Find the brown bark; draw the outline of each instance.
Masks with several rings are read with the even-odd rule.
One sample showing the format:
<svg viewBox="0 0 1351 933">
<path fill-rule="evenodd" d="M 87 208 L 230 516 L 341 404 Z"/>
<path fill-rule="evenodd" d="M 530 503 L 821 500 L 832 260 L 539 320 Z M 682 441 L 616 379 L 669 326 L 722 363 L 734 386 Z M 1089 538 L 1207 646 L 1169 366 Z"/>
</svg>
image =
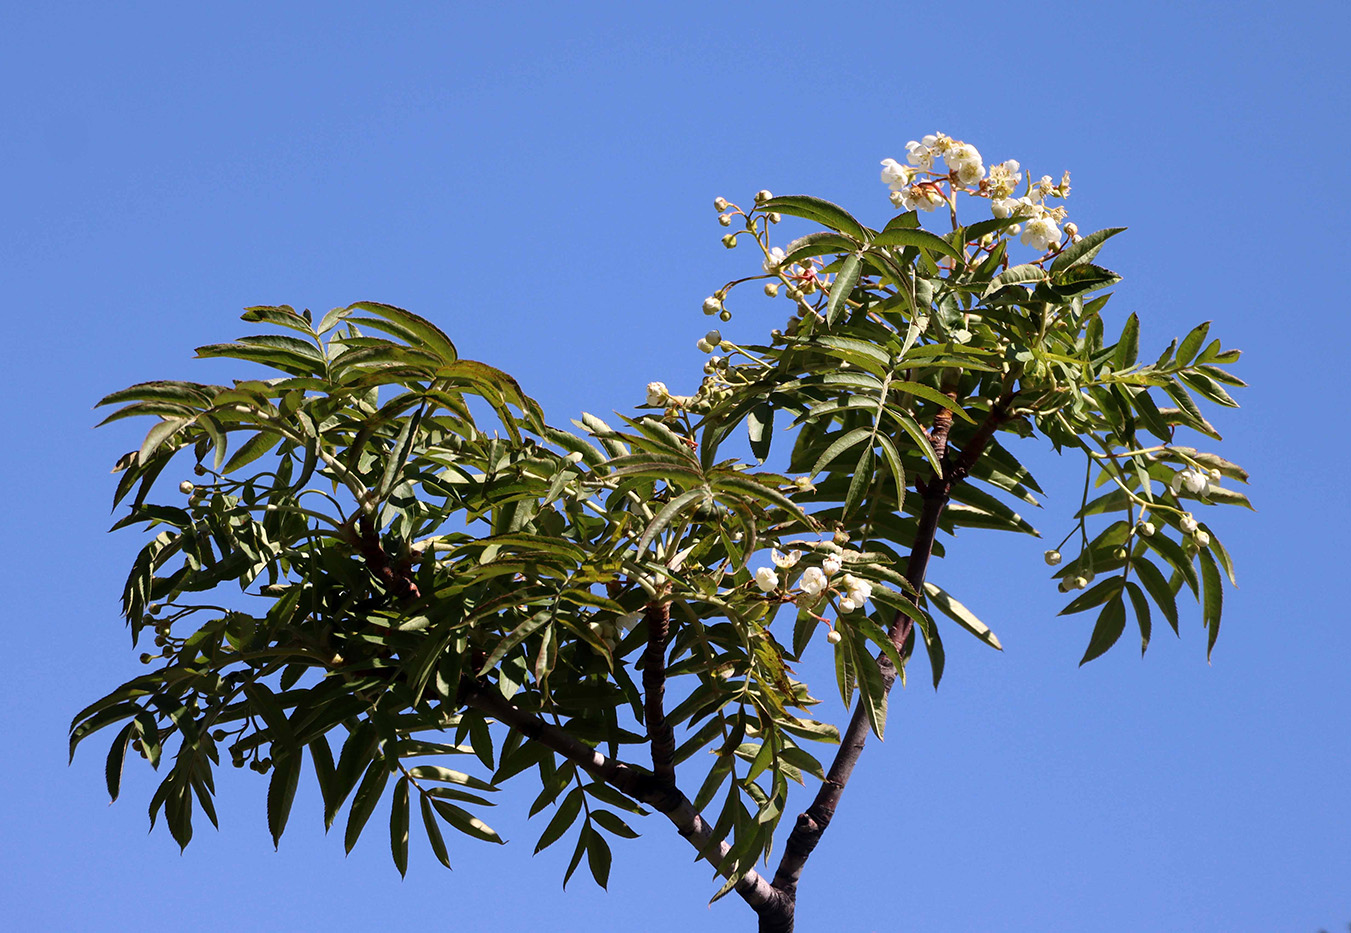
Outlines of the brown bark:
<svg viewBox="0 0 1351 933">
<path fill-rule="evenodd" d="M 645 696 L 644 710 L 653 764 L 652 775 L 660 784 L 675 787 L 674 757 L 675 749 L 674 733 L 664 715 L 663 706 L 665 679 L 665 652 L 670 626 L 670 603 L 654 602 L 648 605 L 644 618 L 648 628 L 648 640 L 644 655 L 643 683 Z"/>
</svg>

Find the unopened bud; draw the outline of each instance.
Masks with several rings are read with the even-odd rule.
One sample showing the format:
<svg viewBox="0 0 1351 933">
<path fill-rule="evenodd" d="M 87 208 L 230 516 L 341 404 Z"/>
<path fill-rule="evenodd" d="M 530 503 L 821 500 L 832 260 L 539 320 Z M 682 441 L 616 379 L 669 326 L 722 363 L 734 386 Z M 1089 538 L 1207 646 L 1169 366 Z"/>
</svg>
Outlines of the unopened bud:
<svg viewBox="0 0 1351 933">
<path fill-rule="evenodd" d="M 704 337 L 707 342 L 715 347 L 721 343 L 722 337 L 719 330 L 715 329 L 708 331 Z"/>
<path fill-rule="evenodd" d="M 831 628 L 826 637 L 829 644 L 834 645 L 839 644 L 842 640 L 842 634 L 837 630 Z"/>
<path fill-rule="evenodd" d="M 724 323 L 729 322 L 732 318 L 732 313 L 725 309 L 718 315 L 720 321 Z"/>
<path fill-rule="evenodd" d="M 1113 553 L 1114 559 L 1124 561 L 1128 555 L 1126 548 L 1122 547 L 1117 547 Z"/>
<path fill-rule="evenodd" d="M 1047 550 L 1044 555 L 1044 559 L 1047 565 L 1051 566 L 1055 566 L 1061 563 L 1062 559 L 1062 556 L 1058 550 Z"/>
<path fill-rule="evenodd" d="M 767 282 L 764 287 L 764 293 L 769 297 L 776 297 L 779 291 L 779 283 L 775 282 Z"/>
<path fill-rule="evenodd" d="M 732 214 L 723 214 L 719 216 L 719 223 L 723 226 L 730 226 L 732 221 Z"/>
<path fill-rule="evenodd" d="M 724 197 L 715 197 L 714 204 L 715 210 L 719 212 L 725 211 L 729 205 L 729 203 Z"/>
<path fill-rule="evenodd" d="M 724 246 L 729 249 L 733 248 L 737 245 L 736 241 L 737 239 L 735 234 L 728 234 L 720 238 Z"/>
<path fill-rule="evenodd" d="M 1076 224 L 1072 222 L 1069 222 L 1064 225 L 1063 229 L 1065 233 L 1071 237 L 1078 235 L 1078 228 Z"/>
<path fill-rule="evenodd" d="M 713 350 L 713 346 L 704 338 L 700 338 L 696 343 L 696 347 L 700 352 L 707 353 L 711 352 Z"/>
<path fill-rule="evenodd" d="M 755 200 L 757 204 L 765 202 L 772 199 L 773 195 L 768 189 L 762 189 L 755 194 Z"/>
<path fill-rule="evenodd" d="M 179 485 L 179 491 L 187 496 L 195 490 L 195 486 L 191 481 L 184 480 Z"/>
<path fill-rule="evenodd" d="M 1210 542 L 1210 537 L 1208 533 L 1204 531 L 1198 530 L 1194 535 L 1193 539 L 1198 547 L 1203 548 L 1207 547 Z"/>
<path fill-rule="evenodd" d="M 771 212 L 766 215 L 770 223 L 775 224 L 779 223 L 781 220 L 781 215 L 777 212 Z"/>
<path fill-rule="evenodd" d="M 1139 534 L 1145 537 L 1149 537 L 1153 535 L 1156 529 L 1154 523 L 1146 521 L 1142 521 L 1136 524 L 1136 529 Z"/>
<path fill-rule="evenodd" d="M 702 307 L 703 311 L 706 315 L 711 315 L 716 313 L 723 307 L 721 302 L 717 297 L 711 296 L 704 300 Z"/>
</svg>

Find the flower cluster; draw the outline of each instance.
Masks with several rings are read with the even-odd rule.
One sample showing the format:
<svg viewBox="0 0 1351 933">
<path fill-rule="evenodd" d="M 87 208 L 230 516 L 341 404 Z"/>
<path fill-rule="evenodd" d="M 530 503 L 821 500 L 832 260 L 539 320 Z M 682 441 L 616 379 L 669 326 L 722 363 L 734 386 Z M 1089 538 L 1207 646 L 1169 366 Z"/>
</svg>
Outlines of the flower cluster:
<svg viewBox="0 0 1351 933">
<path fill-rule="evenodd" d="M 881 181 L 889 187 L 891 201 L 898 209 L 931 211 L 945 203 L 956 208 L 942 185 L 946 182 L 950 191 L 963 190 L 971 195 L 990 199 L 993 216 L 1002 219 L 1014 218 L 1021 222 L 1009 226 L 1009 235 L 1020 235 L 1021 242 L 1043 252 L 1055 249 L 1067 235 L 1074 242 L 1080 238 L 1074 224 L 1064 224 L 1066 213 L 1064 207 L 1047 205 L 1047 198 L 1067 198 L 1070 192 L 1069 173 L 1065 172 L 1059 184 L 1046 175 L 1034 182 L 1029 178 L 1023 196 L 1014 197 L 1023 180 L 1021 165 L 1015 160 L 1008 160 L 986 169 L 982 156 L 975 146 L 938 132 L 906 143 L 908 166 L 889 158 L 882 161 Z M 946 171 L 935 171 L 935 161 L 943 160 Z"/>
<path fill-rule="evenodd" d="M 862 607 L 872 596 L 872 583 L 848 573 L 842 575 L 837 586 L 832 588 L 831 581 L 841 570 L 843 565 L 840 557 L 832 555 L 822 559 L 820 566 L 807 567 L 797 580 L 797 587 L 803 597 L 812 602 L 833 589 L 839 593 L 838 608 L 840 613 L 850 613 Z M 785 554 L 776 549 L 770 553 L 775 567 L 762 566 L 754 571 L 753 578 L 756 585 L 762 592 L 769 593 L 776 591 L 781 585 L 779 571 L 789 571 L 801 560 L 801 551 L 795 550 Z"/>
</svg>

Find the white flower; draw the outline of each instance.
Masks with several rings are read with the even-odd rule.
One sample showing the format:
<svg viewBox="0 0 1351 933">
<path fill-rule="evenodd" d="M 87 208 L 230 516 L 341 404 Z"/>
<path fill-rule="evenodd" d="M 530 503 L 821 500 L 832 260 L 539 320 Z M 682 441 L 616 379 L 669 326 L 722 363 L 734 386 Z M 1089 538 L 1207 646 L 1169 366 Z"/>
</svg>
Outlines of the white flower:
<svg viewBox="0 0 1351 933">
<path fill-rule="evenodd" d="M 909 184 L 911 171 L 894 160 L 888 158 L 881 161 L 882 168 L 881 177 L 882 183 L 886 184 L 894 191 Z"/>
<path fill-rule="evenodd" d="M 1020 205 L 1018 200 L 1010 198 L 1000 198 L 992 201 L 991 206 L 992 213 L 996 218 L 1003 219 L 1010 217 Z"/>
<path fill-rule="evenodd" d="M 755 572 L 754 576 L 757 586 L 766 593 L 771 592 L 777 588 L 779 584 L 779 579 L 775 571 L 767 567 L 760 567 Z"/>
<path fill-rule="evenodd" d="M 799 581 L 800 588 L 807 596 L 815 598 L 827 587 L 827 576 L 819 567 L 809 567 L 803 573 Z"/>
<path fill-rule="evenodd" d="M 1020 164 L 1015 160 L 1008 160 L 1004 162 L 994 166 L 989 171 L 989 191 L 992 198 L 1006 198 L 1011 195 L 1021 181 Z"/>
<path fill-rule="evenodd" d="M 1192 495 L 1203 496 L 1209 491 L 1209 479 L 1205 473 L 1188 469 L 1184 469 L 1174 475 L 1170 484 L 1170 488 L 1174 495 L 1178 495 L 1180 489 Z"/>
<path fill-rule="evenodd" d="M 1007 232 L 1012 236 L 1015 236 L 1019 234 L 1022 228 L 1020 224 L 1015 224 L 1009 227 Z"/>
<path fill-rule="evenodd" d="M 1020 240 L 1024 245 L 1028 245 L 1039 251 L 1045 251 L 1058 244 L 1061 238 L 1061 232 L 1057 227 L 1054 220 L 1048 217 L 1040 217 L 1028 222 L 1021 236 Z"/>
<path fill-rule="evenodd" d="M 926 170 L 931 169 L 934 155 L 930 147 L 912 140 L 906 143 L 907 159 L 910 165 Z M 926 140 L 933 137 L 925 137 Z"/>
<path fill-rule="evenodd" d="M 661 405 L 665 403 L 669 397 L 669 393 L 667 388 L 663 382 L 650 382 L 647 386 L 646 390 L 647 396 L 647 404 L 653 406 Z"/>
<path fill-rule="evenodd" d="M 857 607 L 855 601 L 851 598 L 847 596 L 839 599 L 839 611 L 843 613 L 849 613 L 854 611 Z"/>
<path fill-rule="evenodd" d="M 823 571 L 828 577 L 833 575 L 841 570 L 842 562 L 838 557 L 833 556 L 829 556 L 822 561 L 821 567 Z"/>
<path fill-rule="evenodd" d="M 772 549 L 771 554 L 772 560 L 776 566 L 782 569 L 789 569 L 796 565 L 801 556 L 801 550 L 794 550 L 786 554 L 782 553 L 776 549 Z"/>
<path fill-rule="evenodd" d="M 848 592 L 846 597 L 860 606 L 870 598 L 872 591 L 871 583 L 846 573 L 841 581 Z"/>
<path fill-rule="evenodd" d="M 765 272 L 771 274 L 777 272 L 784 261 L 785 257 L 784 251 L 778 247 L 774 247 L 770 251 L 762 266 Z"/>
<path fill-rule="evenodd" d="M 1180 529 L 1186 534 L 1192 534 L 1196 532 L 1198 528 L 1198 523 L 1191 513 L 1184 513 L 1179 523 Z"/>
<path fill-rule="evenodd" d="M 901 206 L 906 210 L 922 210 L 930 212 L 940 205 L 947 202 L 941 191 L 936 185 L 926 183 L 913 185 L 898 192 L 893 193 L 893 204 L 897 193 L 901 196 Z"/>
<path fill-rule="evenodd" d="M 980 181 L 985 176 L 985 169 L 981 156 L 974 146 L 963 142 L 957 142 L 950 147 L 944 157 L 949 168 L 956 174 L 958 182 L 963 185 L 972 185 Z"/>
</svg>

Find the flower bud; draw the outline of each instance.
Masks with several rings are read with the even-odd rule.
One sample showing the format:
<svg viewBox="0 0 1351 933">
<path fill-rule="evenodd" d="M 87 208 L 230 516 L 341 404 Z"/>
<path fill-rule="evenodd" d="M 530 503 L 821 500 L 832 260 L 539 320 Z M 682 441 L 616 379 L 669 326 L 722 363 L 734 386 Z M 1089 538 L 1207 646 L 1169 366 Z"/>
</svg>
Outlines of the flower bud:
<svg viewBox="0 0 1351 933">
<path fill-rule="evenodd" d="M 195 489 L 195 485 L 189 481 L 185 480 L 179 484 L 179 491 L 184 494 L 187 495 L 191 494 Z"/>
<path fill-rule="evenodd" d="M 1126 548 L 1119 546 L 1113 552 L 1114 559 L 1124 561 L 1128 555 Z"/>
<path fill-rule="evenodd" d="M 719 330 L 713 329 L 706 333 L 704 338 L 707 342 L 715 347 L 721 343 L 722 337 Z"/>
<path fill-rule="evenodd" d="M 696 343 L 697 349 L 704 353 L 711 353 L 714 347 L 704 338 L 700 338 Z"/>
<path fill-rule="evenodd" d="M 764 293 L 769 297 L 776 297 L 779 291 L 779 283 L 775 282 L 767 282 L 764 287 Z"/>
<path fill-rule="evenodd" d="M 1078 234 L 1078 228 L 1076 224 L 1072 222 L 1064 224 L 1063 231 L 1072 238 Z"/>
<path fill-rule="evenodd" d="M 841 560 L 837 557 L 833 556 L 828 556 L 822 562 L 821 567 L 824 573 L 828 576 L 832 576 L 840 571 L 842 564 Z"/>
<path fill-rule="evenodd" d="M 150 664 L 153 659 L 151 654 L 146 653 L 142 653 L 139 659 L 141 664 Z"/>
<path fill-rule="evenodd" d="M 854 611 L 857 607 L 855 600 L 849 596 L 844 596 L 839 601 L 839 611 L 842 613 L 849 613 Z"/>
<path fill-rule="evenodd" d="M 770 223 L 775 224 L 779 223 L 781 220 L 781 215 L 777 212 L 771 212 L 766 215 Z"/>
<path fill-rule="evenodd" d="M 1144 521 L 1139 521 L 1136 526 L 1136 531 L 1141 535 L 1145 537 L 1149 537 L 1153 535 L 1156 529 L 1154 524 L 1152 522 Z"/>
<path fill-rule="evenodd" d="M 732 318 L 732 314 L 729 310 L 723 309 L 718 316 L 720 321 L 724 323 L 729 322 Z"/>
<path fill-rule="evenodd" d="M 716 297 L 710 296 L 704 300 L 702 307 L 703 311 L 706 315 L 711 315 L 717 313 L 722 307 L 722 302 Z"/>
<path fill-rule="evenodd" d="M 1047 565 L 1051 566 L 1055 566 L 1061 563 L 1062 559 L 1062 556 L 1058 550 L 1047 550 L 1044 555 L 1044 559 Z"/>
<path fill-rule="evenodd" d="M 1184 534 L 1190 534 L 1195 533 L 1199 525 L 1191 513 L 1184 513 L 1178 525 Z"/>
<path fill-rule="evenodd" d="M 719 212 L 725 211 L 729 205 L 729 203 L 724 197 L 715 197 L 714 204 L 715 210 Z"/>
<path fill-rule="evenodd" d="M 1211 480 L 1218 481 L 1222 478 L 1222 474 L 1220 470 L 1216 468 L 1209 469 L 1209 477 Z"/>
<path fill-rule="evenodd" d="M 1092 583 L 1095 578 L 1094 571 L 1088 570 L 1081 574 L 1081 578 L 1085 580 L 1085 585 Z"/>
<path fill-rule="evenodd" d="M 737 245 L 736 241 L 737 239 L 735 234 L 730 234 L 730 233 L 720 238 L 724 246 L 729 249 L 733 248 Z"/>
<path fill-rule="evenodd" d="M 1210 541 L 1210 537 L 1208 533 L 1204 531 L 1199 530 L 1194 533 L 1193 539 L 1198 547 L 1203 548 L 1208 547 Z"/>
<path fill-rule="evenodd" d="M 723 226 L 730 226 L 732 221 L 732 214 L 723 214 L 719 216 L 719 223 Z"/>
<path fill-rule="evenodd" d="M 766 189 L 762 189 L 755 194 L 755 200 L 757 204 L 770 200 L 773 196 L 771 192 Z"/>
<path fill-rule="evenodd" d="M 764 592 L 771 592 L 777 588 L 779 584 L 779 579 L 777 573 L 772 569 L 768 567 L 759 567 L 754 574 L 754 579 L 757 586 Z"/>
<path fill-rule="evenodd" d="M 1075 576 L 1070 582 L 1070 588 L 1077 590 L 1083 590 L 1088 586 L 1089 580 L 1083 576 Z"/>
<path fill-rule="evenodd" d="M 838 630 L 832 629 L 826 635 L 828 643 L 832 645 L 838 645 L 842 640 L 842 635 Z"/>
<path fill-rule="evenodd" d="M 803 298 L 803 291 L 795 286 L 790 286 L 786 294 L 789 299 L 796 301 Z"/>
</svg>

